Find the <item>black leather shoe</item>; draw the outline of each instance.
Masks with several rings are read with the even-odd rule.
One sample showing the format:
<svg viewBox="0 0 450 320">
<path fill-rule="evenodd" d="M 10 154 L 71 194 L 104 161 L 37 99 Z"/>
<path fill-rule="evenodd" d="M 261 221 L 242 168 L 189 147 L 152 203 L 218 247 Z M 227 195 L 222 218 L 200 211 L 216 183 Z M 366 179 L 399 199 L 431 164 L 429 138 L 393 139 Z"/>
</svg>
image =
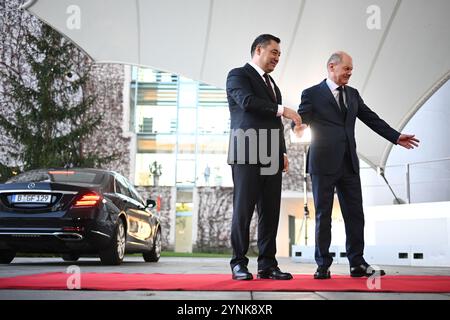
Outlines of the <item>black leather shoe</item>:
<svg viewBox="0 0 450 320">
<path fill-rule="evenodd" d="M 351 277 L 369 277 L 375 274 L 379 276 L 383 276 L 386 274 L 384 270 L 376 270 L 368 264 L 360 264 L 362 265 L 351 267 L 350 268 L 350 273 Z"/>
<path fill-rule="evenodd" d="M 283 272 L 278 268 L 280 267 L 274 267 L 266 269 L 263 270 L 259 270 L 258 273 L 257 277 L 260 279 L 264 279 L 283 280 L 290 280 L 294 277 L 289 273 L 285 272 Z"/>
<path fill-rule="evenodd" d="M 246 266 L 240 265 L 238 264 L 232 268 L 232 279 L 235 280 L 251 280 L 253 279 L 253 275 L 249 272 Z"/>
<path fill-rule="evenodd" d="M 314 274 L 314 279 L 329 279 L 331 278 L 331 274 L 328 268 L 322 267 L 318 267 L 315 273 Z"/>
</svg>

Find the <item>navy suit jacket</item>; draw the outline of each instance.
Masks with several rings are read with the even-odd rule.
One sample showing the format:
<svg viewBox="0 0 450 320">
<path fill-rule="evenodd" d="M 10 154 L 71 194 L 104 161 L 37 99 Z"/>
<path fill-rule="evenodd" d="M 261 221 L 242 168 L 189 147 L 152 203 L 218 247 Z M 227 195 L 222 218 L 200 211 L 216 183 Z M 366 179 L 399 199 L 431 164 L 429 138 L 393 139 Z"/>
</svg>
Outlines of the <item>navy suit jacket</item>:
<svg viewBox="0 0 450 320">
<path fill-rule="evenodd" d="M 267 129 L 268 134 L 267 141 L 267 149 L 270 154 L 271 148 L 271 129 L 275 129 L 279 130 L 279 139 L 277 145 L 276 152 L 281 160 L 286 150 L 284 135 L 284 127 L 281 120 L 281 117 L 277 117 L 278 105 L 282 103 L 281 92 L 271 78 L 276 94 L 276 102 L 272 100 L 269 89 L 265 82 L 255 69 L 251 65 L 247 64 L 242 67 L 231 70 L 228 75 L 226 85 L 226 89 L 231 121 L 231 138 L 233 134 L 233 129 L 240 129 L 244 130 L 252 129 L 256 132 L 258 156 L 256 164 L 261 164 L 259 155 L 260 139 L 260 129 Z M 236 139 L 230 139 L 230 143 L 228 157 L 228 164 L 236 164 L 238 159 L 236 151 L 237 151 Z M 245 152 L 245 163 L 249 163 L 248 158 L 249 147 L 246 143 Z M 234 154 L 232 151 L 231 144 L 234 144 Z"/>
<path fill-rule="evenodd" d="M 395 144 L 399 137 L 400 133 L 392 128 L 366 105 L 356 89 L 346 85 L 347 111 L 345 121 L 334 97 L 325 80 L 319 84 L 309 88 L 303 91 L 298 112 L 302 118 L 302 122 L 310 125 L 312 135 L 312 139 L 308 154 L 308 158 L 307 169 L 310 174 L 325 175 L 336 174 L 340 168 L 345 152 L 348 143 L 353 168 L 355 173 L 359 173 L 359 163 L 356 151 L 355 130 L 355 124 L 357 117 L 374 131 L 386 139 Z"/>
</svg>

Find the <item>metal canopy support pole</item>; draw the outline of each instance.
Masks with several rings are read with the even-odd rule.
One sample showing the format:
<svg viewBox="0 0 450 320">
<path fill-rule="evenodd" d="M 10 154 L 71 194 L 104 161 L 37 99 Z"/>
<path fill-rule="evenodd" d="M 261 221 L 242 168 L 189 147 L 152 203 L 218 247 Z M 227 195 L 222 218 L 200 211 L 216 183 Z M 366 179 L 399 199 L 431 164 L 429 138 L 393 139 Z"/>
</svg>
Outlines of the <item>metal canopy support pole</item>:
<svg viewBox="0 0 450 320">
<path fill-rule="evenodd" d="M 406 164 L 406 185 L 407 203 L 410 204 L 411 202 L 410 185 L 410 163 Z"/>
<path fill-rule="evenodd" d="M 307 246 L 308 242 L 308 228 L 309 210 L 308 206 L 307 187 L 307 164 L 306 166 L 307 160 L 307 144 L 304 144 L 303 165 L 303 184 L 304 212 L 304 218 L 303 216 L 305 229 L 304 228 L 305 234 L 305 246 Z"/>
</svg>

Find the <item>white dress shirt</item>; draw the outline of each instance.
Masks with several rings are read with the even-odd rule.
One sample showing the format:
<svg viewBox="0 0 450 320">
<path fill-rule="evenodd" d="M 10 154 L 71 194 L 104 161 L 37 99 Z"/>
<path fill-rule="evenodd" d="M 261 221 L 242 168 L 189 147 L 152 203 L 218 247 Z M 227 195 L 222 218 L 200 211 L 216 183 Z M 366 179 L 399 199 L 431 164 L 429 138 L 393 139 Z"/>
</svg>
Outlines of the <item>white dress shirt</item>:
<svg viewBox="0 0 450 320">
<path fill-rule="evenodd" d="M 258 73 L 261 77 L 263 80 L 265 84 L 266 82 L 266 81 L 263 75 L 265 74 L 264 70 L 263 70 L 257 65 L 251 61 L 249 62 L 248 62 Z M 284 108 L 282 105 L 278 105 L 278 107 L 277 116 L 279 117 L 283 114 L 284 110 Z M 270 78 L 269 76 L 271 86 L 275 96 L 276 98 L 276 92 L 274 89 L 274 84 Z"/>
<path fill-rule="evenodd" d="M 337 89 L 339 86 L 332 80 L 328 78 L 327 78 L 326 82 L 334 97 L 339 107 L 340 107 L 339 102 L 339 92 Z M 347 106 L 346 96 L 344 93 L 343 98 L 345 106 L 346 108 Z"/>
</svg>

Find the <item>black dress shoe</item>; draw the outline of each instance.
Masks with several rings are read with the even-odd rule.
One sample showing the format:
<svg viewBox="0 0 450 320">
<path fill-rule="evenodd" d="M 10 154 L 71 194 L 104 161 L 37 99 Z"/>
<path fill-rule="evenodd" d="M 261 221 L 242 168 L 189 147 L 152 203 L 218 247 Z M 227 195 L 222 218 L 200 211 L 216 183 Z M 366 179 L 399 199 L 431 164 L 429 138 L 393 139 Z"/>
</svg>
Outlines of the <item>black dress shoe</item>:
<svg viewBox="0 0 450 320">
<path fill-rule="evenodd" d="M 232 279 L 235 280 L 251 280 L 253 279 L 253 275 L 249 272 L 246 266 L 240 265 L 238 264 L 232 268 Z"/>
<path fill-rule="evenodd" d="M 369 277 L 373 275 L 383 276 L 386 274 L 384 270 L 376 270 L 368 264 L 360 264 L 362 265 L 350 267 L 350 273 L 351 277 Z"/>
<path fill-rule="evenodd" d="M 257 277 L 260 279 L 264 279 L 283 280 L 290 280 L 294 277 L 290 274 L 291 273 L 283 272 L 278 268 L 280 267 L 272 267 L 267 269 L 261 270 L 259 270 L 258 273 Z"/>
<path fill-rule="evenodd" d="M 314 274 L 314 279 L 329 279 L 331 278 L 331 274 L 328 268 L 322 267 L 318 267 L 315 273 Z"/>
</svg>

